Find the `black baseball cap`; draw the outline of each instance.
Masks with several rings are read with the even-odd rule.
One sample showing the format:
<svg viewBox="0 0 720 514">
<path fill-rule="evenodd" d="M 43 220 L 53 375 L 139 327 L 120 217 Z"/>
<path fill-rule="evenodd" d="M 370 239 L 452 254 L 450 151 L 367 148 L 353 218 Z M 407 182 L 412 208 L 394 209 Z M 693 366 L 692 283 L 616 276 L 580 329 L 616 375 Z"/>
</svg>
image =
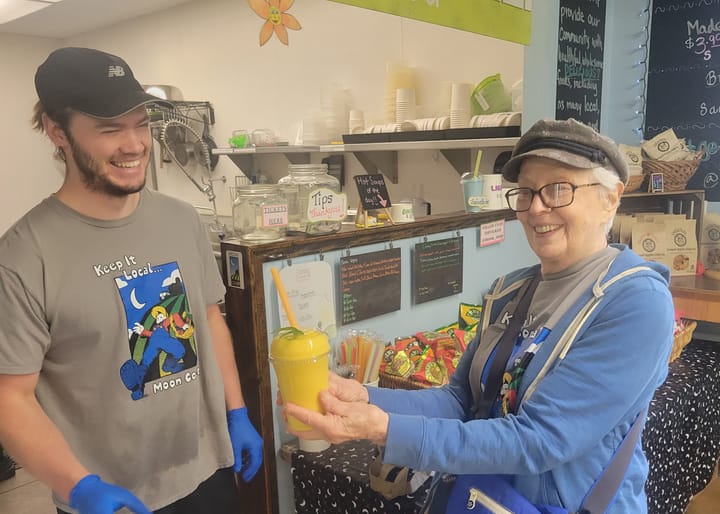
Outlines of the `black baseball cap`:
<svg viewBox="0 0 720 514">
<path fill-rule="evenodd" d="M 35 77 L 36 90 L 40 101 L 47 112 L 52 113 L 66 108 L 70 108 L 97 118 L 114 118 L 125 114 L 144 104 L 153 103 L 169 105 L 167 101 L 146 93 L 141 85 L 135 78 L 128 64 L 120 57 L 94 49 L 75 47 L 65 47 L 54 50 L 38 68 Z"/>
<path fill-rule="evenodd" d="M 615 172 L 623 183 L 627 184 L 629 172 L 627 164 L 621 153 L 617 144 L 611 139 L 599 133 L 589 126 L 572 118 L 565 120 L 541 120 L 535 123 L 519 140 L 513 150 L 511 157 L 503 167 L 502 175 L 508 182 L 517 182 L 523 159 L 530 156 L 536 156 L 548 158 L 574 168 L 587 169 L 602 167 Z"/>
</svg>

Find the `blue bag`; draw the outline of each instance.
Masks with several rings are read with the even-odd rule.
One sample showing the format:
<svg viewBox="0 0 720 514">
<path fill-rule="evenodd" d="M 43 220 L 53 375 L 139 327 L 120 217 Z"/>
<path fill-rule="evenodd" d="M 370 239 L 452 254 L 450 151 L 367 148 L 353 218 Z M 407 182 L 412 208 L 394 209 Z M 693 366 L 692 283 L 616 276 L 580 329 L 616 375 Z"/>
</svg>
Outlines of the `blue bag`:
<svg viewBox="0 0 720 514">
<path fill-rule="evenodd" d="M 467 512 L 493 514 L 568 514 L 568 510 L 561 507 L 545 505 L 535 505 L 531 503 L 513 488 L 509 481 L 509 477 L 501 475 L 461 475 L 456 477 L 448 498 L 447 505 L 445 509 L 445 514 L 458 514 Z"/>
<path fill-rule="evenodd" d="M 508 475 L 437 475 L 429 489 L 421 514 L 458 514 L 470 512 L 492 514 L 570 514 L 564 507 L 545 505 L 534 505 L 513 488 Z M 603 471 L 586 496 L 578 514 L 600 514 L 605 512 L 612 501 L 622 481 L 642 428 L 642 422 L 646 411 L 642 410 L 612 457 L 609 464 Z"/>
<path fill-rule="evenodd" d="M 434 477 L 420 514 L 453 514 L 472 513 L 499 514 L 571 514 L 565 507 L 546 505 L 535 505 L 513 488 L 510 476 L 494 474 L 444 475 Z M 604 469 L 585 497 L 577 514 L 603 514 L 612 502 L 620 486 L 640 435 L 645 414 L 645 409 L 636 418 L 630 429 Z M 501 357 L 495 356 L 487 383 L 498 384 L 496 388 L 487 387 L 483 394 L 477 400 L 478 418 L 488 417 L 500 387 L 502 375 L 511 349 L 526 314 L 529 303 L 539 280 L 537 273 L 518 293 L 520 300 L 508 326 L 496 346 L 506 354 Z"/>
</svg>

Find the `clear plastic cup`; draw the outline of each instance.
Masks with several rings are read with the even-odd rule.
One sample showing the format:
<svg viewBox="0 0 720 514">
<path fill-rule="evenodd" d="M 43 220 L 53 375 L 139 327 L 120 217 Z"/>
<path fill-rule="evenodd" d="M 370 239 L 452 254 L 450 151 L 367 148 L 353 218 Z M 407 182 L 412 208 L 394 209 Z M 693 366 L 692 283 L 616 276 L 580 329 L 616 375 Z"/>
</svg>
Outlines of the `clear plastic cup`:
<svg viewBox="0 0 720 514">
<path fill-rule="evenodd" d="M 280 391 L 284 402 L 293 403 L 316 412 L 322 413 L 318 397 L 320 391 L 328 388 L 329 374 L 329 358 L 330 348 L 327 335 L 322 332 L 313 329 L 304 331 L 288 327 L 280 330 L 271 343 L 270 356 L 277 378 Z M 296 431 L 307 431 L 311 428 L 293 417 L 288 415 L 288 427 Z"/>
<path fill-rule="evenodd" d="M 466 212 L 479 212 L 487 206 L 488 202 L 487 198 L 484 194 L 483 189 L 483 175 L 474 176 L 472 173 L 468 172 L 461 176 L 461 183 L 463 188 L 464 200 L 464 207 Z"/>
</svg>

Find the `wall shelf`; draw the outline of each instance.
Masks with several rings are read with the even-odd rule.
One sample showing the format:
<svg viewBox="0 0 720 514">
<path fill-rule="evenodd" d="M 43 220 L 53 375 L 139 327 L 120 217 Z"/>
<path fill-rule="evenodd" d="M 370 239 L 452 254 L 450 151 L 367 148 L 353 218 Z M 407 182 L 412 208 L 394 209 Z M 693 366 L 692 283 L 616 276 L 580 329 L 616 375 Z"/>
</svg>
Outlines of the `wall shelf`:
<svg viewBox="0 0 720 514">
<path fill-rule="evenodd" d="M 308 164 L 312 153 L 353 153 L 368 174 L 382 173 L 394 183 L 398 183 L 398 151 L 435 150 L 440 152 L 460 175 L 472 167 L 471 155 L 473 150 L 487 148 L 501 148 L 512 149 L 518 140 L 518 136 L 499 138 L 414 141 L 325 145 L 301 145 L 240 148 L 218 148 L 213 150 L 213 155 L 227 155 L 247 176 L 255 170 L 255 157 L 265 155 L 284 155 L 291 164 Z"/>
<path fill-rule="evenodd" d="M 306 164 L 310 163 L 310 155 L 313 153 L 341 153 L 345 150 L 342 149 L 343 145 L 288 145 L 284 146 L 251 147 L 247 148 L 216 148 L 211 152 L 215 155 L 225 155 L 229 157 L 243 173 L 249 176 L 255 171 L 255 160 L 256 156 L 269 155 L 284 155 L 291 164 Z"/>
</svg>

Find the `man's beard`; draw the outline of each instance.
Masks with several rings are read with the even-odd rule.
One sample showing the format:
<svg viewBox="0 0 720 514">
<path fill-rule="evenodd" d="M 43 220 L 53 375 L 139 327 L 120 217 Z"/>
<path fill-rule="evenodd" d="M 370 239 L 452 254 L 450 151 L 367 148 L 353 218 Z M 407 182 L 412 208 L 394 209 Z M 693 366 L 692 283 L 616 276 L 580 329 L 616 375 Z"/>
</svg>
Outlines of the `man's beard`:
<svg viewBox="0 0 720 514">
<path fill-rule="evenodd" d="M 81 178 L 84 184 L 92 191 L 103 193 L 109 196 L 118 197 L 123 197 L 140 191 L 145 187 L 146 178 L 144 177 L 141 184 L 134 186 L 126 186 L 118 185 L 110 181 L 107 176 L 102 173 L 102 167 L 90 154 L 86 152 L 77 144 L 73 138 L 68 135 L 68 139 L 71 147 L 73 158 L 81 174 Z"/>
</svg>

